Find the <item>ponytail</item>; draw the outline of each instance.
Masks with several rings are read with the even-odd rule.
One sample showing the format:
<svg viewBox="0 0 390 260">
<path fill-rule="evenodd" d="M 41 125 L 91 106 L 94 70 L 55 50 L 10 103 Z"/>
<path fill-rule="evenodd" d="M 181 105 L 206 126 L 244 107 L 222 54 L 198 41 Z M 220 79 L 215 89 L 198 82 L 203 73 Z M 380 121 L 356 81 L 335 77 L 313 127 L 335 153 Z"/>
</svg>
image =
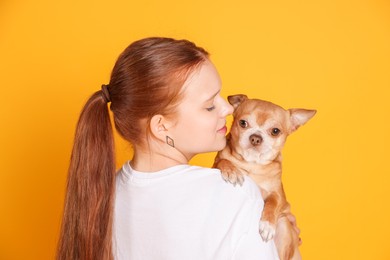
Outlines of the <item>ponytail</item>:
<svg viewBox="0 0 390 260">
<path fill-rule="evenodd" d="M 93 94 L 87 102 L 82 111 L 77 125 L 69 169 L 63 218 L 57 254 L 57 260 L 86 260 L 113 259 L 112 252 L 112 235 L 113 209 L 115 185 L 115 162 L 113 133 L 107 103 L 106 93 L 102 90 Z"/>
</svg>

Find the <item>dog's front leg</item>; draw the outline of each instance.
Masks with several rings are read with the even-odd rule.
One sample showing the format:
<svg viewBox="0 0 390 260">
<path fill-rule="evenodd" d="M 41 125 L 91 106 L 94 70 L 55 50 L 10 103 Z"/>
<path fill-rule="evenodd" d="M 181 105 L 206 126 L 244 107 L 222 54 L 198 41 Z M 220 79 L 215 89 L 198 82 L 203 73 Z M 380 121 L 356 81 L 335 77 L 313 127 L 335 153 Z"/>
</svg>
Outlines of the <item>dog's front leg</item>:
<svg viewBox="0 0 390 260">
<path fill-rule="evenodd" d="M 275 234 L 276 224 L 277 221 L 280 202 L 281 199 L 278 193 L 274 192 L 270 192 L 266 197 L 264 203 L 264 207 L 262 217 L 260 221 L 260 225 L 259 229 L 260 233 L 261 236 L 264 241 L 268 241 L 272 239 L 273 238 Z"/>
<path fill-rule="evenodd" d="M 244 176 L 242 172 L 230 161 L 226 159 L 217 159 L 214 164 L 214 167 L 219 169 L 221 170 L 222 178 L 226 181 L 231 183 L 235 186 L 237 184 L 242 185 L 244 181 Z"/>
</svg>

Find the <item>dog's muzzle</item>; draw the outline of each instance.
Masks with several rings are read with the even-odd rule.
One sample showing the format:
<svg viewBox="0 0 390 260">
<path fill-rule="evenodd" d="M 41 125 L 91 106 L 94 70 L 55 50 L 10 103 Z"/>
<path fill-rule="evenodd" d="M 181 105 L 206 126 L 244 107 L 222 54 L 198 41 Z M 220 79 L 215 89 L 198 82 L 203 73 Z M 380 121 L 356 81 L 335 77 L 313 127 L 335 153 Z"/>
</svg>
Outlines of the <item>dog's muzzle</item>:
<svg viewBox="0 0 390 260">
<path fill-rule="evenodd" d="M 263 139 L 260 135 L 254 134 L 249 137 L 249 138 L 252 145 L 255 146 L 260 145 L 262 143 Z"/>
</svg>

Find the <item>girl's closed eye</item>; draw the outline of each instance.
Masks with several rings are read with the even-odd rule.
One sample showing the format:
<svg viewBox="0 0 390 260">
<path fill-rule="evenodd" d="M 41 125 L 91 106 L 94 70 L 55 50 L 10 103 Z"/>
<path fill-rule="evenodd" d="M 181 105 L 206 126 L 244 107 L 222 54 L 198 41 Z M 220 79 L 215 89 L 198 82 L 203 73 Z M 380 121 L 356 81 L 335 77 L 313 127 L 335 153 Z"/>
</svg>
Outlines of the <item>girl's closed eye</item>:
<svg viewBox="0 0 390 260">
<path fill-rule="evenodd" d="M 207 112 L 208 110 L 209 112 L 214 110 L 215 109 L 215 105 L 211 105 L 213 106 L 206 108 Z"/>
</svg>

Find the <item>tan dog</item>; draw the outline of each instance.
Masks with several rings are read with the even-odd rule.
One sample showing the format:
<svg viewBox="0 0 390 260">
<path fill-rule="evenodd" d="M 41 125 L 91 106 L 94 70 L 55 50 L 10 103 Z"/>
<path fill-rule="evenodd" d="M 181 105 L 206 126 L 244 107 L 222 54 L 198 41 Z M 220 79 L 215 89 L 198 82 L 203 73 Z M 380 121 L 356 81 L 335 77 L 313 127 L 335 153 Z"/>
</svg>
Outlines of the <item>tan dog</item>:
<svg viewBox="0 0 390 260">
<path fill-rule="evenodd" d="M 243 175 L 248 175 L 256 182 L 260 189 L 265 203 L 260 223 L 260 233 L 264 241 L 268 241 L 274 237 L 280 260 L 295 259 L 302 259 L 298 250 L 299 238 L 287 216 L 291 215 L 289 204 L 286 199 L 281 180 L 282 169 L 281 164 L 282 160 L 281 151 L 285 143 L 287 136 L 293 132 L 315 115 L 316 110 L 294 109 L 286 110 L 270 102 L 254 99 L 248 99 L 246 95 L 228 96 L 228 101 L 234 108 L 234 120 L 229 134 L 227 138 L 227 146 L 217 154 L 214 165 L 221 170 L 224 179 L 234 184 L 243 182 Z"/>
</svg>

